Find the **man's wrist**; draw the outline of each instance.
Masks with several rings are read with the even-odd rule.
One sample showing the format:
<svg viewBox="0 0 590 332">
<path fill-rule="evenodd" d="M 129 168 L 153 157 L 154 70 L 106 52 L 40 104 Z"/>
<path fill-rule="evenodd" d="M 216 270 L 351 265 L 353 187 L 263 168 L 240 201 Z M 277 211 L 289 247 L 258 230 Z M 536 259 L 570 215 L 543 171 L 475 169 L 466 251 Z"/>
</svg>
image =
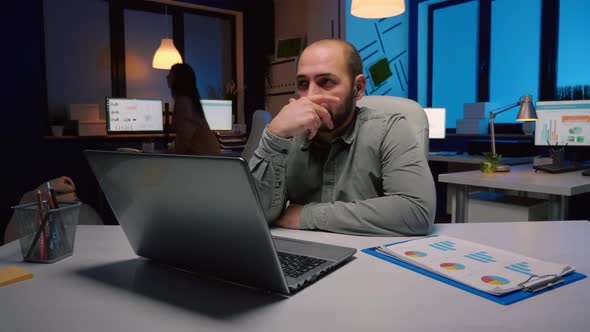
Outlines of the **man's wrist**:
<svg viewBox="0 0 590 332">
<path fill-rule="evenodd" d="M 271 122 L 268 126 L 267 129 L 273 136 L 285 139 L 288 139 L 292 137 L 288 135 L 287 135 L 277 128 L 276 127 L 275 123 Z"/>
</svg>

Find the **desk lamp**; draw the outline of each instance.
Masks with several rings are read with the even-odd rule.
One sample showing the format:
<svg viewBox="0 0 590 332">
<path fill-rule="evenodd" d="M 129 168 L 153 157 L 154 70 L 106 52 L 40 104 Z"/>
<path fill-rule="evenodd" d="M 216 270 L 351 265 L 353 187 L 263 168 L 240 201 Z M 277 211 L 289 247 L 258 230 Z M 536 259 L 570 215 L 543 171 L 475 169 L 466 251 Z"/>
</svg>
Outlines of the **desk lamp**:
<svg viewBox="0 0 590 332">
<path fill-rule="evenodd" d="M 532 101 L 532 95 L 526 94 L 521 97 L 517 102 L 508 106 L 501 107 L 497 109 L 490 111 L 490 126 L 491 136 L 492 152 L 492 156 L 496 156 L 495 136 L 494 127 L 494 120 L 497 115 L 504 112 L 516 107 L 520 105 L 520 108 L 516 120 L 519 121 L 523 121 L 527 122 L 532 121 L 536 121 L 537 119 L 536 111 Z M 507 165 L 496 165 L 496 171 L 501 172 L 506 172 L 510 171 L 510 167 Z"/>
</svg>

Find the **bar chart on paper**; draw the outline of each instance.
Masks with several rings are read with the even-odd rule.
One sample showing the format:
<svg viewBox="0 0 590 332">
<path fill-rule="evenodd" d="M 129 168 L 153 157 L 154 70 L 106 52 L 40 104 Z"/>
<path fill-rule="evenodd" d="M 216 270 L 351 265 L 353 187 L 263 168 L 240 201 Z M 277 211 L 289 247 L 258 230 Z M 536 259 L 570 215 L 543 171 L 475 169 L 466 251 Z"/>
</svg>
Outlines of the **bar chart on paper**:
<svg viewBox="0 0 590 332">
<path fill-rule="evenodd" d="M 522 284 L 530 281 L 531 277 L 540 278 L 551 276 L 561 276 L 574 271 L 572 266 L 544 261 L 472 242 L 446 236 L 432 236 L 400 243 L 379 247 L 379 252 L 401 260 L 408 263 L 482 291 L 498 295 L 522 289 Z"/>
</svg>

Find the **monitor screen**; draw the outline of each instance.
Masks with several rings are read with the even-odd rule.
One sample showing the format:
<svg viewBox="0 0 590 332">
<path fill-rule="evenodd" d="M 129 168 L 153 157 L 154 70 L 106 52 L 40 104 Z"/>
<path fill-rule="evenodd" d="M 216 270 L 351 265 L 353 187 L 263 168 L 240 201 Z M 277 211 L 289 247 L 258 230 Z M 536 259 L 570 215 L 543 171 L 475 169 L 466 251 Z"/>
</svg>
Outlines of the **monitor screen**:
<svg viewBox="0 0 590 332">
<path fill-rule="evenodd" d="M 211 130 L 232 130 L 232 100 L 214 100 L 202 99 L 201 102 L 207 121 Z"/>
<path fill-rule="evenodd" d="M 434 107 L 427 108 L 423 108 L 427 115 L 429 126 L 429 139 L 444 139 L 446 134 L 446 108 Z"/>
<path fill-rule="evenodd" d="M 554 146 L 590 146 L 590 101 L 554 101 L 536 102 L 537 119 L 535 127 L 535 145 L 540 146 L 545 146 L 549 145 Z"/>
<path fill-rule="evenodd" d="M 107 97 L 105 102 L 106 114 L 107 133 L 111 134 L 124 133 L 159 133 L 163 132 L 163 101 L 158 99 L 117 98 L 113 98 Z"/>
</svg>

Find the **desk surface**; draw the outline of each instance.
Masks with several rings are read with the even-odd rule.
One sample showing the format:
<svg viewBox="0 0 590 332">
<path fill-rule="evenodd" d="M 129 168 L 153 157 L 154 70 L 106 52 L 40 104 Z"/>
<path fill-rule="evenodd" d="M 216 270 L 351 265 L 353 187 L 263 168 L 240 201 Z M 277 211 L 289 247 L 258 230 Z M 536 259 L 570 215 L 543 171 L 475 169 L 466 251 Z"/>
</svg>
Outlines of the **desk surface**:
<svg viewBox="0 0 590 332">
<path fill-rule="evenodd" d="M 480 155 L 470 155 L 465 153 L 461 154 L 452 154 L 452 152 L 430 152 L 428 158 L 429 161 L 434 161 L 452 163 L 475 164 L 480 164 L 484 157 Z M 502 157 L 501 163 L 505 165 L 512 165 L 525 164 L 532 163 L 534 157 L 529 156 L 525 157 Z"/>
<path fill-rule="evenodd" d="M 133 254 L 119 226 L 79 226 L 74 255 L 62 261 L 47 265 L 22 262 L 17 241 L 0 247 L 0 268 L 15 264 L 33 272 L 33 279 L 0 288 L 2 330 L 9 331 L 238 331 L 437 331 L 587 331 L 590 324 L 590 280 L 586 279 L 509 306 L 503 306 L 360 252 L 347 264 L 290 298 L 284 298 L 199 277 L 146 262 Z M 433 232 L 462 238 L 531 256 L 561 263 L 573 264 L 580 273 L 590 274 L 590 248 L 587 244 L 590 233 L 590 223 L 585 221 L 531 222 L 434 225 Z M 278 235 L 355 247 L 359 249 L 396 241 L 402 238 L 366 237 L 350 236 L 319 232 L 282 230 L 272 230 Z"/>
<path fill-rule="evenodd" d="M 541 171 L 535 172 L 531 164 L 524 165 L 512 166 L 510 172 L 499 172 L 491 174 L 485 174 L 478 170 L 445 174 L 440 174 L 438 180 L 446 183 L 502 189 L 542 193 L 569 196 L 590 192 L 590 177 L 581 175 L 581 171 L 570 172 L 554 174 L 546 173 Z"/>
</svg>

